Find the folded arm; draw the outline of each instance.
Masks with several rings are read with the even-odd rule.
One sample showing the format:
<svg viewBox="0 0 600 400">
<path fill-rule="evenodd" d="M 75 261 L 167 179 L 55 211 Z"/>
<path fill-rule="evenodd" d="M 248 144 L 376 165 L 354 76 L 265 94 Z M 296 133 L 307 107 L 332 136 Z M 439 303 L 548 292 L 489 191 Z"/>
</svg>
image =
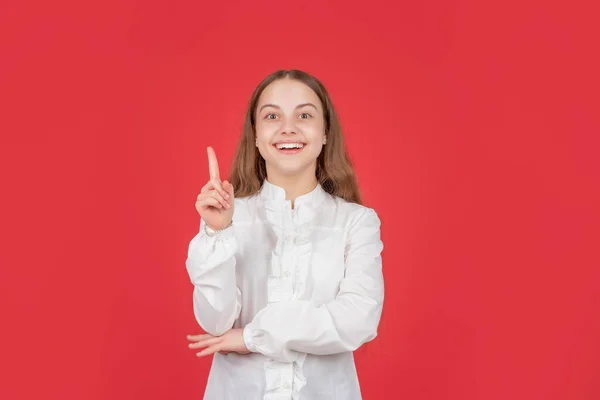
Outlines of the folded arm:
<svg viewBox="0 0 600 400">
<path fill-rule="evenodd" d="M 339 292 L 334 300 L 319 307 L 313 305 L 310 301 L 292 300 L 273 303 L 262 309 L 244 329 L 244 339 L 249 350 L 260 353 L 279 361 L 294 361 L 301 353 L 320 354 L 331 354 L 355 350 L 365 343 L 376 337 L 383 304 L 384 294 L 381 253 L 383 245 L 380 239 L 380 221 L 376 213 L 371 209 L 365 208 L 360 211 L 360 215 L 350 224 L 346 250 L 345 275 L 340 284 Z"/>
</svg>

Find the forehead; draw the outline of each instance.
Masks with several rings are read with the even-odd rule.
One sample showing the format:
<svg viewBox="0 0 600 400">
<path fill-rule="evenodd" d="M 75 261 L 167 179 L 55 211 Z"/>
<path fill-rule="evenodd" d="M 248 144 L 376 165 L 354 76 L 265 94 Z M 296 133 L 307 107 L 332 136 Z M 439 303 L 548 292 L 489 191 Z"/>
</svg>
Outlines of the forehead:
<svg viewBox="0 0 600 400">
<path fill-rule="evenodd" d="M 319 108 L 321 108 L 321 103 L 316 93 L 308 86 L 300 81 L 288 78 L 284 78 L 273 82 L 266 87 L 259 98 L 258 107 L 259 107 L 263 104 L 269 103 L 277 105 L 283 108 L 294 108 L 299 104 L 308 103 L 312 103 Z"/>
</svg>

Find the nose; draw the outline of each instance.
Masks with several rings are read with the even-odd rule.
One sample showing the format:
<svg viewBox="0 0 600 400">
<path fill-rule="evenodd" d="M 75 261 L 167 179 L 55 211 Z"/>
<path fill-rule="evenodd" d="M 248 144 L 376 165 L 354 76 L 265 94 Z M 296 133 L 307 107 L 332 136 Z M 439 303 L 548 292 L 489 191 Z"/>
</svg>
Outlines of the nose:
<svg viewBox="0 0 600 400">
<path fill-rule="evenodd" d="M 292 135 L 297 133 L 298 132 L 295 119 L 293 118 L 285 118 L 281 127 L 281 134 L 290 134 Z"/>
</svg>

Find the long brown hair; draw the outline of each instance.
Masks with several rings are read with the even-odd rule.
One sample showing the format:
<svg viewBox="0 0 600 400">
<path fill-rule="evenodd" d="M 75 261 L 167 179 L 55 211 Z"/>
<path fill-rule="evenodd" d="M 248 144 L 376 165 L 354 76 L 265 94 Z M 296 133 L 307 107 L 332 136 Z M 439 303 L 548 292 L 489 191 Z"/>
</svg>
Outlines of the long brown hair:
<svg viewBox="0 0 600 400">
<path fill-rule="evenodd" d="M 349 157 L 344 142 L 340 123 L 329 95 L 323 84 L 315 77 L 305 72 L 298 70 L 279 70 L 266 77 L 255 89 L 249 102 L 245 118 L 241 137 L 231 169 L 230 181 L 234 188 L 236 197 L 247 197 L 256 194 L 260 189 L 267 175 L 265 162 L 255 144 L 256 135 L 255 128 L 255 117 L 258 100 L 264 89 L 274 81 L 285 78 L 295 79 L 307 85 L 316 93 L 324 107 L 325 131 L 327 138 L 327 142 L 317 159 L 316 178 L 326 192 L 354 203 L 362 204 L 357 180 Z"/>
</svg>

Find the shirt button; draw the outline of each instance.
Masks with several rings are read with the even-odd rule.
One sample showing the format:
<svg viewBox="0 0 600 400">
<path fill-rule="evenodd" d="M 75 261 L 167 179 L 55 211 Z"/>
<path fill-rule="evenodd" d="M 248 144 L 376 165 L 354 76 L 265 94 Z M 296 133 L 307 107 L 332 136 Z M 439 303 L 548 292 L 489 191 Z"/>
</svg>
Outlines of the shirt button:
<svg viewBox="0 0 600 400">
<path fill-rule="evenodd" d="M 290 276 L 290 272 L 289 271 L 285 271 L 284 275 L 285 277 L 289 277 Z"/>
<path fill-rule="evenodd" d="M 284 389 L 290 389 L 291 387 L 290 383 L 287 380 L 283 385 Z"/>
</svg>

